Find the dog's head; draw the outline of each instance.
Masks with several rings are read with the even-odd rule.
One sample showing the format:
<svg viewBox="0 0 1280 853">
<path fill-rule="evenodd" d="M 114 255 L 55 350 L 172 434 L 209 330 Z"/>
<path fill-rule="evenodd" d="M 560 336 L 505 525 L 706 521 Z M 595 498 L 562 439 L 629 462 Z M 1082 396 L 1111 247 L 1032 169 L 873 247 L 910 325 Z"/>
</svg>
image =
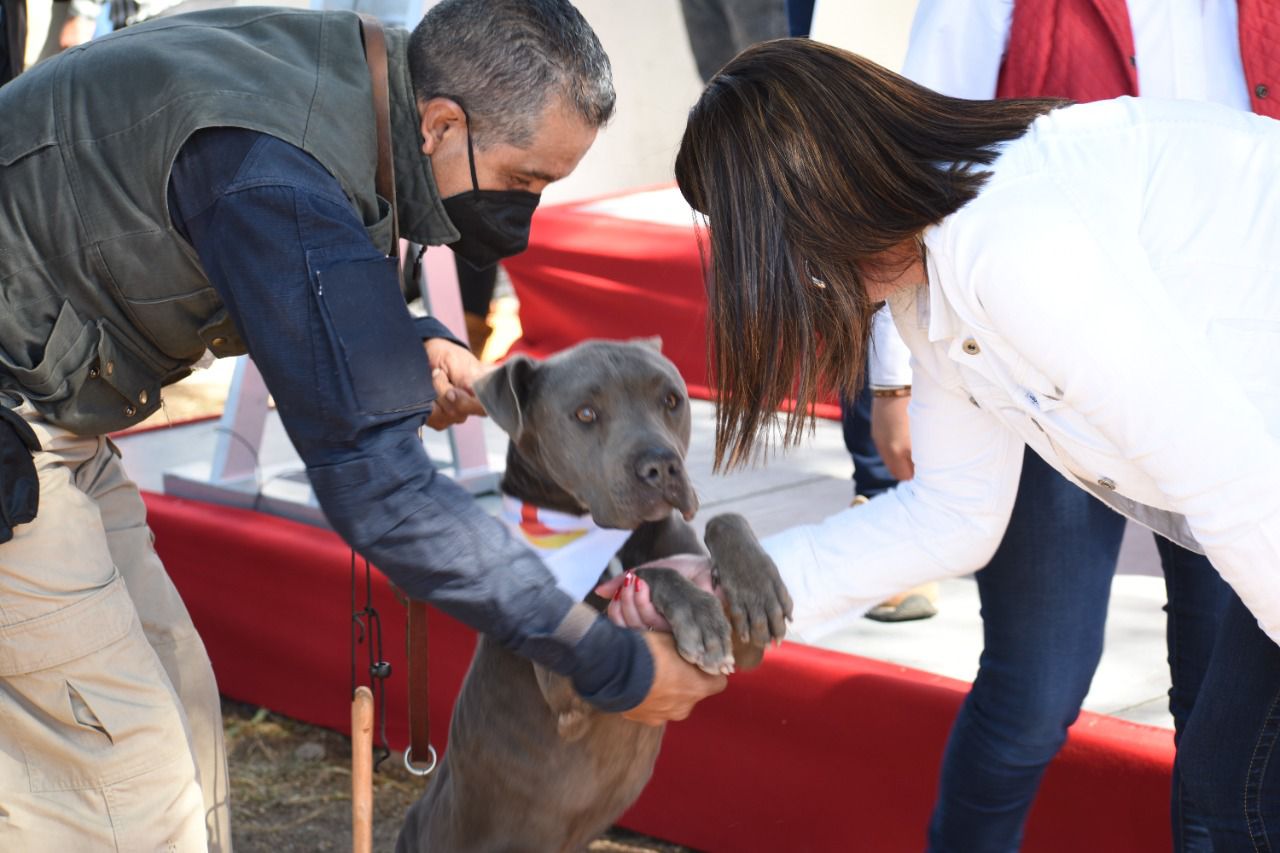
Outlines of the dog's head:
<svg viewBox="0 0 1280 853">
<path fill-rule="evenodd" d="M 697 499 L 684 467 L 691 427 L 687 389 L 675 366 L 661 354 L 659 339 L 624 341 L 589 340 L 542 361 L 514 356 L 475 384 L 478 397 L 494 421 L 507 432 L 522 462 L 576 499 L 602 527 L 633 529 L 644 522 L 665 519 L 674 507 L 688 519 L 697 511 Z"/>
</svg>

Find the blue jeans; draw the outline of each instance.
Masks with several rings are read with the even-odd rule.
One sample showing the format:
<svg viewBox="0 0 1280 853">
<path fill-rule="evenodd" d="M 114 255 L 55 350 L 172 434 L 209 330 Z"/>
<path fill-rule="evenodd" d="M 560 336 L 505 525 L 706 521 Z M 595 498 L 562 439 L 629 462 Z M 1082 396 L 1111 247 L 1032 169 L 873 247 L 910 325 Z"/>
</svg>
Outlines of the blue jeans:
<svg viewBox="0 0 1280 853">
<path fill-rule="evenodd" d="M 1086 694 L 1101 654 L 1110 591 L 1125 520 L 1027 451 L 1009 529 L 991 562 L 976 575 L 984 626 L 984 646 L 978 674 L 954 724 L 944 755 L 938 796 L 928 835 L 931 851 L 1017 851 L 1026 819 L 1047 765 L 1060 748 Z M 1156 537 L 1168 596 L 1166 636 L 1172 685 L 1168 699 L 1178 747 L 1171 793 L 1173 848 L 1181 853 L 1280 849 L 1280 652 L 1205 558 Z M 845 440 L 855 461 L 856 491 L 872 494 L 894 485 L 870 441 L 868 392 L 844 408 Z"/>
<path fill-rule="evenodd" d="M 808 37 L 810 34 L 815 6 L 815 0 L 786 0 L 785 4 L 788 24 L 788 34 L 792 37 Z"/>
<path fill-rule="evenodd" d="M 1240 851 L 1280 851 L 1280 648 L 1261 631 L 1256 620 L 1233 593 L 1229 593 L 1199 698 L 1181 734 L 1175 766 L 1175 778 L 1179 780 L 1177 795 L 1194 808 L 1213 840 L 1211 849 L 1217 853 Z"/>
<path fill-rule="evenodd" d="M 1125 520 L 1061 476 L 1034 454 L 1026 454 L 1015 508 L 1003 542 L 989 565 L 975 575 L 982 604 L 985 643 L 977 678 L 954 724 L 944 757 L 938 799 L 928 832 L 931 851 L 1014 851 L 1020 847 L 1025 820 L 1045 769 L 1064 741 L 1086 694 L 1101 654 L 1110 590 Z M 1205 558 L 1158 539 L 1169 600 L 1167 630 L 1171 676 L 1170 706 L 1177 738 L 1186 726 L 1207 668 L 1227 587 Z M 1205 850 L 1203 822 L 1176 777 L 1170 810 L 1179 850 Z"/>
</svg>

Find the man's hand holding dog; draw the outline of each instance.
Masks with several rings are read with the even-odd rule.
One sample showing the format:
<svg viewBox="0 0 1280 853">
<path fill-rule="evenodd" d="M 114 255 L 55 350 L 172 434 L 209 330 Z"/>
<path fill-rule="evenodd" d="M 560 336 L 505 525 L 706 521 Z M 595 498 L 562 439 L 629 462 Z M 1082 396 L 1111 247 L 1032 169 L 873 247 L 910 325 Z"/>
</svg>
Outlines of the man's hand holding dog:
<svg viewBox="0 0 1280 853">
<path fill-rule="evenodd" d="M 473 415 L 484 415 L 485 411 L 474 394 L 473 383 L 486 370 L 477 358 L 467 349 L 447 339 L 440 338 L 427 340 L 424 345 L 432 372 L 432 380 L 436 395 L 436 400 L 427 422 L 432 429 L 441 430 L 461 422 Z"/>
<path fill-rule="evenodd" d="M 724 675 L 711 675 L 688 663 L 677 651 L 673 634 L 655 631 L 643 635 L 653 659 L 655 676 L 650 690 L 641 704 L 623 713 L 624 717 L 643 724 L 657 726 L 667 722 L 686 719 L 698 701 L 725 690 L 727 679 Z"/>
</svg>

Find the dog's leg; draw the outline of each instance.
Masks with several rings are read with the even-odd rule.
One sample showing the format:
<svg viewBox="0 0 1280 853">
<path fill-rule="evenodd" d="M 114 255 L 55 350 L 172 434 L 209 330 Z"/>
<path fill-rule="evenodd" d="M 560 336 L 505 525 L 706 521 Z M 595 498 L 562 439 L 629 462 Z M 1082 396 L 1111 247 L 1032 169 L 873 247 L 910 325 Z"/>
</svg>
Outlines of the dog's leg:
<svg viewBox="0 0 1280 853">
<path fill-rule="evenodd" d="M 548 705 L 556 716 L 558 733 L 562 739 L 568 742 L 579 740 L 588 730 L 591 718 L 596 710 L 581 698 L 574 689 L 570 680 L 539 665 L 533 665 L 538 685 Z"/>
<path fill-rule="evenodd" d="M 786 621 L 792 614 L 792 601 L 773 560 L 765 553 L 745 519 L 738 514 L 721 514 L 709 520 L 705 533 L 705 540 L 714 562 L 718 589 L 723 596 L 733 627 L 734 658 L 739 668 L 748 669 L 758 665 L 770 640 L 778 642 L 785 636 Z"/>
</svg>

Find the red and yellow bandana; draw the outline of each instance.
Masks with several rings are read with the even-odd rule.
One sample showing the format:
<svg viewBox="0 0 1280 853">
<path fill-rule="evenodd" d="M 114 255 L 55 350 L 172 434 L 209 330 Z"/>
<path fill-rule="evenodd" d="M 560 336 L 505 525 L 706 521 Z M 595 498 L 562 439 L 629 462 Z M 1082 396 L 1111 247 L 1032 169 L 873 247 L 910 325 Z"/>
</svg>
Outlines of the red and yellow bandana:
<svg viewBox="0 0 1280 853">
<path fill-rule="evenodd" d="M 503 496 L 501 518 L 513 532 L 536 552 L 555 576 L 558 586 L 579 602 L 595 587 L 610 561 L 630 536 L 633 531 L 601 528 L 588 515 L 576 516 L 530 505 L 510 496 Z"/>
</svg>

